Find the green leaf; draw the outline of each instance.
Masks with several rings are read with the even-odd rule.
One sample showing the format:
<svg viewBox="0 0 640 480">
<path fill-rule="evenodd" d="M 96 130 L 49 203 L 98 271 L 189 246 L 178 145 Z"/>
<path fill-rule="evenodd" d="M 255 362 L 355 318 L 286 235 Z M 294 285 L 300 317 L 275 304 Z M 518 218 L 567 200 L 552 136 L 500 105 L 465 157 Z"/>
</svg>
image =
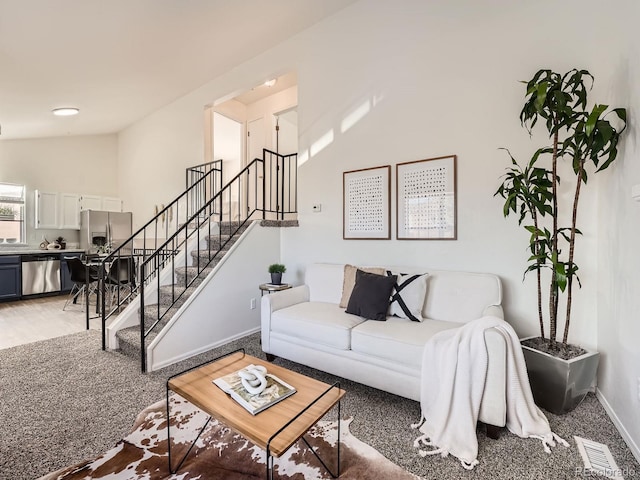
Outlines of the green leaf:
<svg viewBox="0 0 640 480">
<path fill-rule="evenodd" d="M 625 124 L 626 127 L 627 120 L 626 109 L 624 108 L 616 108 L 612 111 L 615 112 L 621 121 L 622 120 Z"/>
<path fill-rule="evenodd" d="M 542 111 L 547 98 L 547 94 L 548 84 L 547 82 L 542 82 L 538 84 L 536 89 L 534 105 L 537 111 L 540 112 Z"/>
<path fill-rule="evenodd" d="M 604 105 L 600 104 L 595 106 L 594 107 L 587 120 L 586 125 L 585 132 L 588 138 L 590 137 L 596 125 L 596 123 L 600 116 L 608 107 L 608 105 Z"/>
</svg>

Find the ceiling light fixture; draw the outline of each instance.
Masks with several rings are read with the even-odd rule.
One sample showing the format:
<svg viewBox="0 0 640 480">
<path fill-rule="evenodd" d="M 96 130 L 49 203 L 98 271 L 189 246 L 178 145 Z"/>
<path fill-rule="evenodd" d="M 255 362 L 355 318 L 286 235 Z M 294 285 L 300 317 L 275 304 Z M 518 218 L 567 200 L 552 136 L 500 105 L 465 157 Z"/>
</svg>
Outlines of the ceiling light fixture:
<svg viewBox="0 0 640 480">
<path fill-rule="evenodd" d="M 52 113 L 57 116 L 71 116 L 75 115 L 79 113 L 79 109 L 74 107 L 64 107 L 60 108 L 56 108 L 52 110 Z"/>
<path fill-rule="evenodd" d="M 277 81 L 277 79 L 273 78 L 275 79 L 272 79 L 265 81 L 264 85 L 268 87 L 271 87 L 275 85 Z"/>
</svg>

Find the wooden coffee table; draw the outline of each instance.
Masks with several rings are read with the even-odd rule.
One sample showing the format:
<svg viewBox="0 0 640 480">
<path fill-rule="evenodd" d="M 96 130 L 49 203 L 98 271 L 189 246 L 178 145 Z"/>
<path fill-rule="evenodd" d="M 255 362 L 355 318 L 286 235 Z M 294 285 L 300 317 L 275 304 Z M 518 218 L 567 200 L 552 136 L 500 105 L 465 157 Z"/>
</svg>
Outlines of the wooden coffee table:
<svg viewBox="0 0 640 480">
<path fill-rule="evenodd" d="M 282 455 L 301 437 L 332 477 L 337 478 L 340 473 L 340 441 L 337 442 L 337 474 L 333 473 L 304 438 L 304 434 L 337 404 L 339 420 L 340 416 L 340 401 L 345 393 L 337 383 L 330 385 L 246 354 L 243 350 L 238 350 L 170 377 L 167 381 L 166 392 L 169 470 L 173 475 L 180 468 L 200 434 L 206 427 L 212 417 L 223 423 L 262 449 L 266 450 L 266 479 L 273 479 L 273 459 Z M 264 365 L 268 371 L 296 388 L 296 393 L 254 416 L 213 383 L 212 380 L 243 368 L 249 364 Z M 175 392 L 210 416 L 191 446 L 174 470 L 172 466 L 171 451 L 169 396 L 170 391 Z M 338 440 L 340 437 L 340 424 L 338 420 Z"/>
</svg>

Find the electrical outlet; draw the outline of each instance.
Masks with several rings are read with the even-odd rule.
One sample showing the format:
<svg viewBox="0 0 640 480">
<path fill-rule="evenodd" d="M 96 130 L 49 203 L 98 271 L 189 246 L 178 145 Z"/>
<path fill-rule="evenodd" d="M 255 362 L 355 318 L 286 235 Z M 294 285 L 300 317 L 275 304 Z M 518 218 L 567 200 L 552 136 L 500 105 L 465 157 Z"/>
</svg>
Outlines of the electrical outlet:
<svg viewBox="0 0 640 480">
<path fill-rule="evenodd" d="M 250 309 L 252 309 L 252 310 L 256 308 L 256 298 L 251 298 L 250 303 Z"/>
</svg>

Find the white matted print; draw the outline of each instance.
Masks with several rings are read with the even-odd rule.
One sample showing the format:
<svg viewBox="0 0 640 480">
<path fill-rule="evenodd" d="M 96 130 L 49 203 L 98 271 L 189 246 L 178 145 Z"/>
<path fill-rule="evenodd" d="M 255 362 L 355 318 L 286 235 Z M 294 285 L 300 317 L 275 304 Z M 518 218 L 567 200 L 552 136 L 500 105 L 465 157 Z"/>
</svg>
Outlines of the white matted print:
<svg viewBox="0 0 640 480">
<path fill-rule="evenodd" d="M 343 239 L 390 239 L 390 178 L 391 166 L 386 166 L 343 172 Z"/>
<path fill-rule="evenodd" d="M 445 239 L 452 240 L 457 239 L 456 204 L 456 155 L 396 164 L 397 199 L 396 204 L 397 213 L 396 218 L 397 222 L 396 235 L 397 239 L 420 240 Z"/>
</svg>

